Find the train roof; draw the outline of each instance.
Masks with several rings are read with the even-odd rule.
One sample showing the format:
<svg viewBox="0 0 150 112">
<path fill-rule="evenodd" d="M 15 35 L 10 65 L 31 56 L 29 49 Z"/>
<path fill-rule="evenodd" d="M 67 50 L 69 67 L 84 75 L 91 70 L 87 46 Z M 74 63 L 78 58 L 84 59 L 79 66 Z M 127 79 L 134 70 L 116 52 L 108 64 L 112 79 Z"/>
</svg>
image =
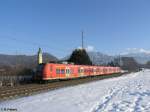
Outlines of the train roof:
<svg viewBox="0 0 150 112">
<path fill-rule="evenodd" d="M 56 63 L 50 62 L 48 63 L 44 63 L 40 65 L 51 64 L 64 65 L 68 65 L 73 66 L 71 65 L 78 66 L 82 66 L 95 67 L 110 67 L 110 68 L 114 66 L 110 66 L 98 65 L 78 65 L 71 63 L 58 63 L 54 62 Z"/>
</svg>

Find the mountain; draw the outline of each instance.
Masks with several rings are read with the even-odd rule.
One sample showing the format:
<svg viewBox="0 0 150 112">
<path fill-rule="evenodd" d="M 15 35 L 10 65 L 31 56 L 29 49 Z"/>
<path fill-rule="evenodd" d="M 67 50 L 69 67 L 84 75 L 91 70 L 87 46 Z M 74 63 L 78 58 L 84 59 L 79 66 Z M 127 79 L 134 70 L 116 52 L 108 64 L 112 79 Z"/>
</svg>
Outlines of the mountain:
<svg viewBox="0 0 150 112">
<path fill-rule="evenodd" d="M 30 55 L 32 56 L 24 55 L 10 55 L 0 54 L 0 68 L 6 67 L 13 68 L 21 68 L 19 69 L 24 68 L 32 68 L 36 67 L 37 63 L 37 55 Z M 43 62 L 45 63 L 51 61 L 57 61 L 58 59 L 54 56 L 50 54 L 46 53 L 43 53 Z"/>
<path fill-rule="evenodd" d="M 134 58 L 137 63 L 141 64 L 145 64 L 150 61 L 150 51 L 148 50 L 143 49 L 141 48 L 142 49 L 135 48 L 131 48 L 129 49 L 123 53 L 121 53 L 120 57 L 130 57 Z M 90 57 L 90 58 L 94 64 L 99 65 L 104 64 L 104 65 L 111 61 L 112 61 L 116 58 L 118 58 L 118 56 L 109 56 L 109 55 L 98 52 L 88 52 L 88 53 Z"/>
<path fill-rule="evenodd" d="M 123 70 L 134 71 L 140 70 L 138 69 L 141 67 L 143 67 L 138 63 L 137 63 L 135 59 L 132 57 L 121 57 L 121 64 L 120 65 Z"/>
<path fill-rule="evenodd" d="M 114 59 L 114 58 L 115 57 L 111 56 L 98 52 L 88 52 L 88 54 L 93 64 L 98 65 L 106 65 Z"/>
<path fill-rule="evenodd" d="M 137 62 L 141 64 L 146 64 L 149 60 L 150 62 L 150 53 L 142 52 L 130 52 L 128 53 L 120 55 L 123 57 L 133 57 Z"/>
</svg>

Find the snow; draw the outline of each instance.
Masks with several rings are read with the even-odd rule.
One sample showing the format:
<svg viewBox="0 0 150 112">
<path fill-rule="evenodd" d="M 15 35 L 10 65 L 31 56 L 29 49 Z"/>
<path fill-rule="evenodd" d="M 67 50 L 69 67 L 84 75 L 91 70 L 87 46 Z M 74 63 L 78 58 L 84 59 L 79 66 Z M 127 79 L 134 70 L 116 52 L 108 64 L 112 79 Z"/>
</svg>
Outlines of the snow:
<svg viewBox="0 0 150 112">
<path fill-rule="evenodd" d="M 79 85 L 56 90 L 36 95 L 21 98 L 13 100 L 1 102 L 0 105 L 1 112 L 3 108 L 8 108 L 17 109 L 17 112 L 125 112 L 150 112 L 150 70 L 144 70 L 144 71 L 133 73 L 116 78 L 102 80 L 86 84 Z"/>
</svg>

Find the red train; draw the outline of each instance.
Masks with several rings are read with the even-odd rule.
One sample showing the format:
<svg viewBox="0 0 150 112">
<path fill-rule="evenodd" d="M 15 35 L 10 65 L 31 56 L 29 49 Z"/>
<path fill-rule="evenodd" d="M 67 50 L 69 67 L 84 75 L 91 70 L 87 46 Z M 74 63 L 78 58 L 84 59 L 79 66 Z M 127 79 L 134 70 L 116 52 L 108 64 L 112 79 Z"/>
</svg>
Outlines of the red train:
<svg viewBox="0 0 150 112">
<path fill-rule="evenodd" d="M 102 75 L 107 75 L 115 73 L 120 73 L 121 71 L 120 67 L 116 67 L 96 66 L 78 65 L 68 64 L 60 64 L 52 63 L 48 63 L 46 64 L 41 64 L 38 66 L 37 73 L 35 78 L 37 79 L 35 80 L 40 80 L 45 81 L 57 79 L 69 79 L 83 77 L 91 76 Z"/>
</svg>

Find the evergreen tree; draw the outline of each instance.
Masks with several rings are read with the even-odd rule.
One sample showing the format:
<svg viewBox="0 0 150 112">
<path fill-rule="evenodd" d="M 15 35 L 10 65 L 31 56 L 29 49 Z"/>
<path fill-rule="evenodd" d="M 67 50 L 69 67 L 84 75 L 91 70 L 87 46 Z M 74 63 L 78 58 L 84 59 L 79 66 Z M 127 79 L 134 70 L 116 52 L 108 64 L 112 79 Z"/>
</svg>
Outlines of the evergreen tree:
<svg viewBox="0 0 150 112">
<path fill-rule="evenodd" d="M 113 61 L 110 62 L 106 65 L 114 67 L 115 65 Z"/>
<path fill-rule="evenodd" d="M 75 49 L 72 54 L 68 60 L 68 62 L 73 62 L 74 64 L 81 65 L 92 65 L 92 63 L 85 49 Z"/>
</svg>

